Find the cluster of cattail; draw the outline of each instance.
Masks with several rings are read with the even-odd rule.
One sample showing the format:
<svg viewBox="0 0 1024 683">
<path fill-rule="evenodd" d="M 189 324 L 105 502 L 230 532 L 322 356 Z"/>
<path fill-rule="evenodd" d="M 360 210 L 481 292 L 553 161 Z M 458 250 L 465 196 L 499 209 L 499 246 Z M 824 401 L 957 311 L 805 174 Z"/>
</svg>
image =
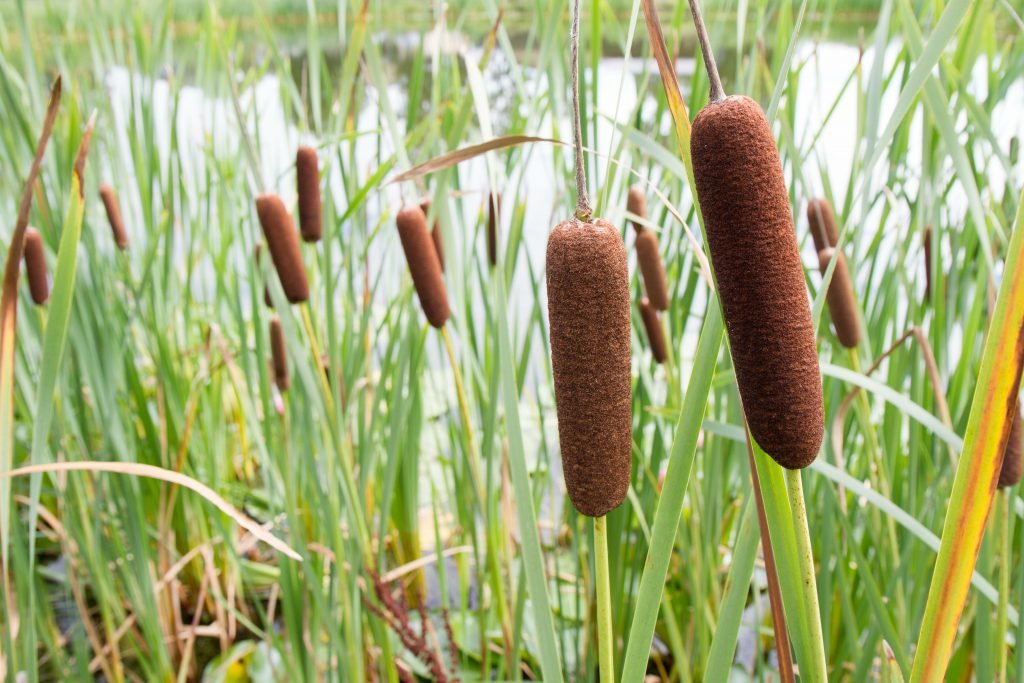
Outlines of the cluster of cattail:
<svg viewBox="0 0 1024 683">
<path fill-rule="evenodd" d="M 271 258 L 287 299 L 292 303 L 299 303 L 307 301 L 309 297 L 309 287 L 306 273 L 302 260 L 297 233 L 292 219 L 280 197 L 275 194 L 260 194 L 256 199 L 256 207 L 258 216 Z"/>
<path fill-rule="evenodd" d="M 419 205 L 406 205 L 398 213 L 396 223 L 407 262 L 420 303 L 428 322 L 435 328 L 442 328 L 450 316 L 450 310 L 439 257 L 434 241 L 427 227 L 426 215 Z"/>
<path fill-rule="evenodd" d="M 1008 442 L 1005 448 L 997 485 L 1002 488 L 1014 486 L 1022 479 L 1022 448 L 1024 448 L 1024 425 L 1019 407 L 1014 414 Z"/>
<path fill-rule="evenodd" d="M 440 266 L 442 272 L 445 272 L 445 256 L 443 238 L 441 231 L 439 218 L 435 214 L 433 224 L 431 230 L 431 236 Z M 432 202 L 431 198 L 427 197 L 420 202 L 420 207 L 425 216 L 429 218 L 432 206 Z"/>
<path fill-rule="evenodd" d="M 290 378 L 286 352 L 285 338 L 279 317 L 275 315 L 270 322 L 270 340 L 274 381 L 280 391 L 285 392 L 290 387 Z"/>
<path fill-rule="evenodd" d="M 858 346 L 860 339 L 860 318 L 851 278 L 845 256 L 841 250 L 837 250 L 838 234 L 835 217 L 830 204 L 825 198 L 819 198 L 808 201 L 807 214 L 813 240 L 817 249 L 820 273 L 824 276 L 831 262 L 835 260 L 831 282 L 826 294 L 830 314 L 837 339 L 844 347 L 852 349 Z"/>
<path fill-rule="evenodd" d="M 641 185 L 635 185 L 629 188 L 627 196 L 627 211 L 637 218 L 632 221 L 636 232 L 635 245 L 638 265 L 643 281 L 646 296 L 641 303 L 641 313 L 654 359 L 659 364 L 665 362 L 667 355 L 667 347 L 658 312 L 668 310 L 668 288 L 657 235 L 643 225 L 640 221 L 647 218 L 646 196 Z"/>
<path fill-rule="evenodd" d="M 307 146 L 300 146 L 297 152 L 296 159 L 296 173 L 299 220 L 301 234 L 304 241 L 309 242 L 318 242 L 322 236 L 322 213 L 319 180 L 319 169 L 317 152 L 314 148 Z"/>
<path fill-rule="evenodd" d="M 715 73 L 711 102 L 701 110 L 693 124 L 691 148 L 697 193 L 703 216 L 742 404 L 752 436 L 759 446 L 783 467 L 793 469 L 805 467 L 815 460 L 824 435 L 823 395 L 811 314 L 782 167 L 772 132 L 762 108 L 753 100 L 740 96 L 725 97 Z"/>
<path fill-rule="evenodd" d="M 117 247 L 123 251 L 128 248 L 129 242 L 116 193 L 112 186 L 106 183 L 100 185 L 99 191 Z"/>
<path fill-rule="evenodd" d="M 43 243 L 41 234 L 34 228 L 30 227 L 25 231 L 23 254 L 31 298 L 36 305 L 41 306 L 45 304 L 49 297 L 49 286 L 47 268 Z"/>
<path fill-rule="evenodd" d="M 487 249 L 488 255 L 488 260 L 491 266 L 497 265 L 497 251 L 499 224 L 499 219 L 501 203 L 501 193 L 493 190 L 488 197 Z"/>
</svg>

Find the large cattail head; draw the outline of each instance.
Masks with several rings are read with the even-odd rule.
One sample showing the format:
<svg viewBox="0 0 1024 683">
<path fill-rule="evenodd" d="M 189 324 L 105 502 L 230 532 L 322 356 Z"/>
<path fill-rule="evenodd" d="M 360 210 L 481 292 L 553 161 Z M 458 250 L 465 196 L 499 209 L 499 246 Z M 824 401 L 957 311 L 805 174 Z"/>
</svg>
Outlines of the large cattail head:
<svg viewBox="0 0 1024 683">
<path fill-rule="evenodd" d="M 1019 408 L 1014 414 L 1008 442 L 1005 449 L 998 481 L 998 486 L 1004 488 L 1014 486 L 1022 479 L 1022 448 L 1024 448 L 1024 426 Z"/>
<path fill-rule="evenodd" d="M 781 163 L 769 123 L 759 105 L 749 98 L 733 96 L 708 104 L 693 121 L 691 146 L 697 193 L 705 221 L 709 249 L 716 278 L 742 403 L 750 430 L 760 447 L 783 467 L 793 469 L 805 467 L 815 460 L 824 435 L 823 397 L 812 320 Z"/>
<path fill-rule="evenodd" d="M 635 243 L 639 268 L 642 276 L 647 297 L 655 310 L 664 311 L 668 309 L 669 299 L 667 281 L 661 257 L 658 238 L 652 230 L 640 229 L 637 233 Z"/>
<path fill-rule="evenodd" d="M 280 320 L 275 314 L 270 322 L 270 337 L 274 380 L 280 391 L 286 391 L 290 385 L 290 378 L 287 359 L 285 340 Z"/>
<path fill-rule="evenodd" d="M 820 273 L 824 276 L 833 258 L 836 260 L 831 282 L 826 295 L 830 313 L 837 338 L 844 347 L 852 349 L 858 346 L 860 339 L 860 326 L 859 313 L 847 264 L 843 253 L 831 247 L 818 252 Z"/>
<path fill-rule="evenodd" d="M 292 219 L 279 195 L 269 193 L 260 195 L 256 199 L 257 213 L 271 257 L 286 296 L 291 303 L 299 303 L 307 301 L 309 297 L 309 287 L 306 272 L 302 261 L 297 234 Z"/>
<path fill-rule="evenodd" d="M 629 487 L 632 449 L 631 380 L 631 336 L 628 268 L 623 240 L 615 227 L 600 218 L 587 223 L 572 219 L 556 225 L 548 240 L 546 273 L 552 364 L 563 470 L 569 496 L 579 513 L 597 518 L 622 504 Z"/>
<path fill-rule="evenodd" d="M 498 234 L 500 225 L 499 220 L 501 201 L 501 193 L 496 191 L 489 194 L 488 203 L 488 219 L 487 240 L 488 260 L 491 266 L 496 265 L 497 261 L 498 239 Z"/>
<path fill-rule="evenodd" d="M 99 191 L 117 247 L 122 251 L 128 248 L 129 242 L 116 193 L 111 185 L 104 183 L 100 186 Z"/>
<path fill-rule="evenodd" d="M 826 198 L 810 199 L 807 208 L 807 216 L 811 235 L 817 252 L 830 247 L 835 247 L 838 243 L 838 230 L 836 220 L 830 204 Z"/>
<path fill-rule="evenodd" d="M 657 309 L 653 306 L 646 296 L 640 303 L 640 310 L 648 341 L 654 360 L 659 364 L 664 363 L 667 358 L 667 347 L 663 329 L 660 322 Z"/>
<path fill-rule="evenodd" d="M 318 242 L 322 236 L 322 212 L 319 179 L 318 156 L 315 148 L 307 146 L 300 146 L 297 152 L 296 161 L 296 169 L 299 221 L 303 240 L 307 242 Z"/>
<path fill-rule="evenodd" d="M 398 214 L 396 221 L 402 245 L 417 294 L 424 312 L 429 323 L 436 328 L 441 328 L 451 316 L 447 294 L 436 249 L 427 227 L 426 218 L 421 208 L 415 205 L 409 205 L 402 208 Z"/>
<path fill-rule="evenodd" d="M 442 272 L 445 272 L 445 258 L 443 238 L 441 231 L 438 217 L 435 215 L 431 230 L 431 236 L 438 258 Z M 420 202 L 420 207 L 425 216 L 429 217 L 432 204 L 431 198 L 427 197 Z"/>
<path fill-rule="evenodd" d="M 28 282 L 31 296 L 34 303 L 40 306 L 46 303 L 49 297 L 49 286 L 47 268 L 42 237 L 36 229 L 29 227 L 25 233 L 23 252 Z"/>
<path fill-rule="evenodd" d="M 627 211 L 631 214 L 640 218 L 647 218 L 647 204 L 646 195 L 643 188 L 640 184 L 635 184 L 629 188 L 627 196 Z M 637 231 L 641 231 L 645 228 L 641 223 L 634 221 L 634 226 Z"/>
</svg>

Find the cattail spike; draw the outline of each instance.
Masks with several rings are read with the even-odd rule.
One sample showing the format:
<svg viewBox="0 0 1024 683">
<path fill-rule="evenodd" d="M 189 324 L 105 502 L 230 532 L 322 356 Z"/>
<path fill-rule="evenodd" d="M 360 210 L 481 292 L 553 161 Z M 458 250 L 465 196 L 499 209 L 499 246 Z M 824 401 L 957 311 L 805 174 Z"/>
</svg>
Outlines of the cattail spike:
<svg viewBox="0 0 1024 683">
<path fill-rule="evenodd" d="M 270 336 L 272 359 L 272 364 L 275 383 L 280 391 L 287 391 L 290 385 L 290 378 L 286 350 L 285 338 L 279 317 L 275 315 L 270 322 Z"/>
<path fill-rule="evenodd" d="M 618 230 L 602 218 L 585 223 L 572 219 L 556 225 L 547 242 L 546 264 L 551 353 L 563 471 L 570 499 L 581 514 L 600 517 L 621 504 L 629 487 L 632 452 L 631 336 L 628 268 L 624 244 Z"/>
<path fill-rule="evenodd" d="M 309 297 L 309 286 L 299 247 L 299 243 L 294 224 L 281 199 L 277 194 L 260 194 L 256 199 L 257 213 L 270 254 L 287 299 L 294 304 L 307 301 Z"/>
<path fill-rule="evenodd" d="M 442 273 L 445 272 L 445 258 L 443 238 L 439 223 L 439 219 L 435 214 L 433 224 L 431 230 L 431 236 L 440 265 Z M 425 216 L 429 217 L 432 205 L 432 201 L 429 197 L 421 200 L 420 207 Z"/>
<path fill-rule="evenodd" d="M 830 247 L 835 247 L 838 243 L 838 230 L 836 220 L 830 204 L 826 198 L 810 199 L 807 208 L 807 216 L 811 235 L 817 252 Z"/>
<path fill-rule="evenodd" d="M 497 265 L 497 249 L 501 200 L 501 193 L 496 191 L 490 193 L 488 203 L 488 224 L 487 239 L 488 259 L 491 266 Z"/>
<path fill-rule="evenodd" d="M 828 248 L 818 252 L 820 273 L 824 276 L 832 259 L 836 257 L 836 264 L 834 268 L 832 278 L 826 297 L 836 336 L 843 346 L 850 349 L 857 348 L 860 340 L 860 324 L 859 313 L 845 256 L 841 251 L 837 252 L 834 248 Z"/>
<path fill-rule="evenodd" d="M 423 310 L 429 323 L 436 328 L 441 328 L 451 316 L 447 294 L 436 249 L 427 228 L 426 218 L 420 206 L 412 205 L 403 207 L 398 214 L 396 222 L 408 266 Z"/>
<path fill-rule="evenodd" d="M 932 260 L 931 256 L 932 248 L 932 227 L 929 225 L 925 227 L 922 237 L 922 244 L 925 275 L 925 299 L 929 301 L 931 297 L 932 279 Z"/>
<path fill-rule="evenodd" d="M 759 105 L 749 98 L 733 96 L 705 106 L 693 122 L 691 144 L 694 174 L 740 393 L 750 431 L 759 446 L 784 468 L 797 469 L 808 466 L 816 457 L 824 436 L 824 412 L 821 379 L 810 309 L 781 162 L 769 123 Z"/>
<path fill-rule="evenodd" d="M 25 234 L 23 252 L 27 276 L 31 297 L 34 303 L 39 306 L 44 305 L 49 297 L 49 288 L 47 268 L 43 243 L 41 235 L 36 229 L 28 227 Z"/>
<path fill-rule="evenodd" d="M 664 311 L 668 309 L 669 299 L 667 281 L 660 253 L 660 249 L 657 236 L 652 230 L 644 229 L 638 232 L 635 242 L 638 264 L 642 275 L 647 296 L 655 310 Z"/>
<path fill-rule="evenodd" d="M 299 224 L 303 240 L 307 242 L 318 242 L 322 236 L 322 213 L 318 159 L 316 148 L 305 146 L 300 146 L 297 152 L 296 161 L 296 172 L 298 199 Z"/>
<path fill-rule="evenodd" d="M 644 297 L 640 303 L 640 310 L 646 333 L 653 357 L 656 363 L 661 364 L 665 362 L 667 358 L 667 347 L 663 329 L 659 318 L 657 309 L 652 305 L 648 298 Z"/>
<path fill-rule="evenodd" d="M 125 229 L 119 204 L 115 191 L 110 184 L 104 183 L 99 188 L 100 196 L 105 208 L 109 223 L 111 227 L 115 242 L 118 248 L 123 251 L 127 249 L 129 245 L 127 233 Z"/>
<path fill-rule="evenodd" d="M 635 184 L 629 188 L 627 195 L 627 211 L 635 216 L 643 219 L 647 219 L 647 206 L 646 195 L 643 188 L 640 184 Z M 634 227 L 638 232 L 642 231 L 645 227 L 634 219 L 633 223 Z"/>
<path fill-rule="evenodd" d="M 1019 408 L 1014 414 L 1008 442 L 1005 449 L 998 481 L 998 486 L 1002 488 L 1014 486 L 1022 479 L 1022 448 L 1024 448 L 1024 426 Z"/>
</svg>

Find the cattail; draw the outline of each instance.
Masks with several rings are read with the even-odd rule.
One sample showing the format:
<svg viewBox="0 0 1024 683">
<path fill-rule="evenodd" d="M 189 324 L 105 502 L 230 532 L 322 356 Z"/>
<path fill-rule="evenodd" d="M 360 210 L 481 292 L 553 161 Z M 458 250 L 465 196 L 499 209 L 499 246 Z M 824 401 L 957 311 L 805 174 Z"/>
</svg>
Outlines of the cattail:
<svg viewBox="0 0 1024 683">
<path fill-rule="evenodd" d="M 499 217 L 501 202 L 501 194 L 498 192 L 493 192 L 489 194 L 488 209 L 488 224 L 487 239 L 488 259 L 491 266 L 497 265 L 497 249 L 499 222 Z"/>
<path fill-rule="evenodd" d="M 284 335 L 279 317 L 275 315 L 270 322 L 270 336 L 274 381 L 280 391 L 286 391 L 290 385 L 290 380 Z"/>
<path fill-rule="evenodd" d="M 300 146 L 297 152 L 296 161 L 296 170 L 299 222 L 303 240 L 307 242 L 318 242 L 322 236 L 322 224 L 321 201 L 319 178 L 318 158 L 316 149 L 308 146 Z"/>
<path fill-rule="evenodd" d="M 783 467 L 793 469 L 805 467 L 815 460 L 823 438 L 824 422 L 822 387 L 810 310 L 781 163 L 770 127 L 760 105 L 745 96 L 715 98 L 700 112 L 692 126 L 692 156 L 697 192 L 704 218 L 711 260 L 715 271 L 741 399 L 751 433 L 760 447 Z"/>
<path fill-rule="evenodd" d="M 441 271 L 445 272 L 445 260 L 443 238 L 440 228 L 438 216 L 435 216 L 431 231 L 431 236 L 440 265 Z M 429 197 L 421 200 L 420 207 L 425 216 L 429 216 L 432 205 L 432 201 Z"/>
<path fill-rule="evenodd" d="M 309 286 L 302 260 L 297 236 L 293 221 L 279 196 L 270 193 L 259 195 L 256 199 L 257 213 L 271 257 L 276 269 L 285 294 L 288 300 L 293 303 L 305 302 L 309 297 Z"/>
<path fill-rule="evenodd" d="M 262 259 L 263 257 L 262 244 L 256 243 L 254 250 L 254 260 L 256 264 L 257 273 L 258 273 L 262 279 Z M 265 305 L 269 308 L 273 309 L 274 307 L 273 301 L 269 292 L 269 286 L 265 283 L 263 287 L 263 294 Z"/>
<path fill-rule="evenodd" d="M 1024 436 L 1024 426 L 1019 408 L 1014 414 L 1008 442 L 1005 448 L 997 486 L 1003 488 L 1014 486 L 1021 480 L 1022 472 L 1022 451 Z"/>
<path fill-rule="evenodd" d="M 116 194 L 112 186 L 104 182 L 100 187 L 99 191 L 117 247 L 123 251 L 128 248 L 129 242 L 125 228 Z"/>
<path fill-rule="evenodd" d="M 852 349 L 858 346 L 860 339 L 860 328 L 859 313 L 850 275 L 844 254 L 830 247 L 818 252 L 820 273 L 824 276 L 831 260 L 835 255 L 836 261 L 831 281 L 826 297 L 836 336 L 844 347 Z"/>
<path fill-rule="evenodd" d="M 647 336 L 654 360 L 659 364 L 664 363 L 667 358 L 667 351 L 666 342 L 663 329 L 660 322 L 657 309 L 653 306 L 647 297 L 643 297 L 640 303 L 640 310 Z"/>
<path fill-rule="evenodd" d="M 587 516 L 600 517 L 621 504 L 629 487 L 632 454 L 631 341 L 628 265 L 624 245 L 618 230 L 602 218 L 583 223 L 571 218 L 555 227 L 547 243 L 546 262 L 551 354 L 563 470 L 569 496 L 577 510 Z"/>
<path fill-rule="evenodd" d="M 398 214 L 396 221 L 401 241 L 409 268 L 421 305 L 429 323 L 436 328 L 441 328 L 450 316 L 449 304 L 440 264 L 435 247 L 427 228 L 426 218 L 419 205 L 404 206 Z"/>
<path fill-rule="evenodd" d="M 932 246 L 931 241 L 932 227 L 929 225 L 925 227 L 922 237 L 922 245 L 924 262 L 925 278 L 925 299 L 930 300 L 932 283 L 932 261 L 931 256 Z"/>
<path fill-rule="evenodd" d="M 30 227 L 25 231 L 23 253 L 31 297 L 35 304 L 41 306 L 49 299 L 49 287 L 47 269 L 43 244 L 41 234 L 35 229 Z"/>
<path fill-rule="evenodd" d="M 635 216 L 645 219 L 647 218 L 647 205 L 645 192 L 640 184 L 635 184 L 629 188 L 627 195 L 627 211 Z M 643 230 L 644 225 L 634 220 L 633 223 L 635 228 L 638 232 Z"/>
<path fill-rule="evenodd" d="M 810 199 L 807 208 L 807 216 L 811 234 L 815 247 L 816 252 L 820 252 L 824 249 L 838 245 L 838 230 L 835 217 L 830 204 L 826 198 Z"/>
</svg>

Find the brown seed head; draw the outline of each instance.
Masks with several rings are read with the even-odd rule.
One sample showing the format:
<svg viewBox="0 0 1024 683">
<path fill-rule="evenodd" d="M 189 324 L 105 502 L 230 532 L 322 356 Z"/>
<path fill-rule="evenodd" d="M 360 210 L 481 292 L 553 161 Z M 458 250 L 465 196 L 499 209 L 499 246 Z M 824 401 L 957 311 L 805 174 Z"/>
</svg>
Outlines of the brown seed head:
<svg viewBox="0 0 1024 683">
<path fill-rule="evenodd" d="M 808 466 L 818 454 L 824 433 L 824 415 L 821 379 L 807 293 L 781 164 L 770 126 L 759 105 L 749 98 L 733 96 L 702 108 L 692 127 L 692 153 L 697 192 L 704 218 L 711 258 L 716 277 L 742 403 L 752 435 L 759 445 L 783 467 L 796 469 Z"/>
<path fill-rule="evenodd" d="M 256 198 L 257 213 L 271 257 L 286 296 L 291 303 L 299 303 L 307 301 L 309 297 L 309 286 L 300 251 L 298 237 L 292 220 L 279 195 L 268 193 L 260 195 Z"/>
<path fill-rule="evenodd" d="M 834 248 L 828 248 L 818 252 L 820 273 L 824 276 L 833 257 L 837 258 L 832 278 L 826 297 L 836 335 L 840 343 L 847 348 L 856 348 L 860 340 L 860 329 L 859 312 L 845 256 L 841 251 L 836 252 Z"/>
<path fill-rule="evenodd" d="M 49 297 L 49 288 L 47 268 L 43 243 L 41 235 L 36 229 L 29 227 L 25 233 L 23 252 L 30 292 L 33 302 L 40 306 L 46 303 Z"/>
<path fill-rule="evenodd" d="M 664 363 L 667 358 L 667 347 L 663 329 L 660 322 L 657 309 L 653 306 L 646 296 L 640 303 L 640 310 L 645 329 L 654 360 L 659 364 Z"/>
<path fill-rule="evenodd" d="M 499 225 L 499 218 L 501 202 L 501 194 L 498 192 L 493 192 L 489 195 L 488 206 L 488 224 L 487 239 L 488 259 L 491 266 L 495 266 L 497 262 L 497 249 Z"/>
<path fill-rule="evenodd" d="M 406 259 L 421 305 L 429 323 L 436 328 L 441 328 L 450 316 L 450 311 L 447 294 L 436 249 L 427 228 L 425 215 L 419 206 L 410 205 L 402 208 L 398 214 L 396 222 Z"/>
<path fill-rule="evenodd" d="M 99 191 L 117 247 L 123 251 L 128 248 L 129 242 L 123 221 L 121 212 L 116 194 L 112 186 L 104 182 L 100 187 Z"/>
<path fill-rule="evenodd" d="M 998 486 L 1002 488 L 1014 486 L 1021 480 L 1022 472 L 1022 451 L 1024 436 L 1024 426 L 1019 408 L 1014 414 L 1008 442 L 1005 449 L 998 481 Z"/>
<path fill-rule="evenodd" d="M 307 242 L 318 242 L 322 236 L 322 212 L 319 180 L 318 157 L 315 148 L 307 146 L 300 146 L 297 152 L 296 161 L 296 169 L 298 200 L 298 208 L 300 228 L 303 240 Z"/>
<path fill-rule="evenodd" d="M 431 236 L 440 265 L 442 273 L 445 272 L 445 259 L 443 237 L 440 227 L 438 218 L 435 214 L 433 224 L 431 230 Z M 432 205 L 432 201 L 429 197 L 421 200 L 420 207 L 425 216 L 429 216 Z"/>
<path fill-rule="evenodd" d="M 669 303 L 668 289 L 665 272 L 661 258 L 658 239 L 657 235 L 652 230 L 642 229 L 637 232 L 635 243 L 638 264 L 643 278 L 645 290 L 650 303 L 656 310 L 663 311 L 667 310 Z"/>
<path fill-rule="evenodd" d="M 285 340 L 280 320 L 275 314 L 270 321 L 270 337 L 274 380 L 280 391 L 286 391 L 290 385 L 290 379 Z"/>
<path fill-rule="evenodd" d="M 836 220 L 830 204 L 826 198 L 810 199 L 807 208 L 807 216 L 811 235 L 817 252 L 829 247 L 835 247 L 838 243 L 838 230 Z"/>
<path fill-rule="evenodd" d="M 643 188 L 640 184 L 635 184 L 629 188 L 627 196 L 627 211 L 632 214 L 643 218 L 647 218 L 647 206 L 646 195 Z M 643 230 L 643 226 L 634 220 L 634 227 L 638 232 Z"/>
<path fill-rule="evenodd" d="M 600 218 L 584 224 L 573 219 L 556 225 L 548 240 L 546 259 L 548 304 L 552 363 L 563 471 L 569 496 L 579 513 L 594 517 L 602 516 L 622 503 L 629 487 L 632 451 L 631 376 L 631 337 L 628 269 L 624 245 L 617 228 Z"/>
<path fill-rule="evenodd" d="M 932 227 L 929 225 L 925 227 L 922 237 L 922 242 L 924 265 L 926 285 L 925 290 L 925 299 L 930 300 L 932 283 L 932 262 L 931 258 L 932 244 L 931 235 L 932 237 Z"/>
</svg>

